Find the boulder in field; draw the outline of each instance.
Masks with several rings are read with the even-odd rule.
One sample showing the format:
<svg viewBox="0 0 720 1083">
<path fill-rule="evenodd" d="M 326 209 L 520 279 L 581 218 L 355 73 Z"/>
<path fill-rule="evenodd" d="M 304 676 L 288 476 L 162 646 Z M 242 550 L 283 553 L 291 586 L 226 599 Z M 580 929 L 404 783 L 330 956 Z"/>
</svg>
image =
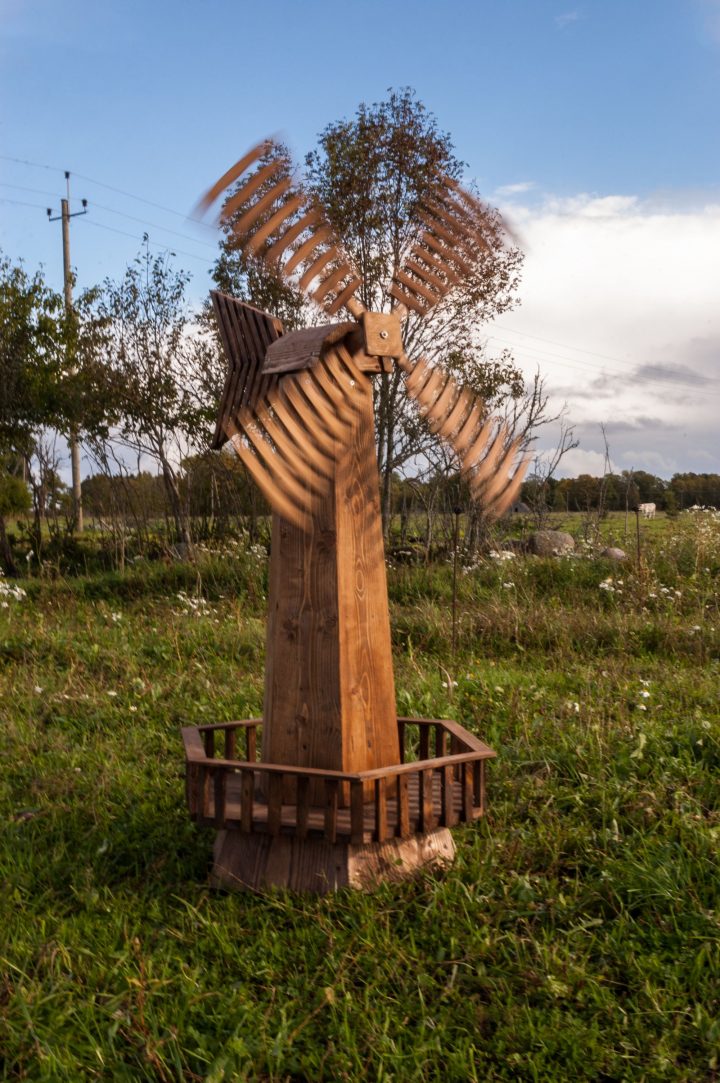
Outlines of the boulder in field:
<svg viewBox="0 0 720 1083">
<path fill-rule="evenodd" d="M 601 551 L 600 556 L 606 559 L 617 562 L 621 562 L 627 559 L 627 555 L 623 549 L 616 547 L 606 547 Z"/>
<path fill-rule="evenodd" d="M 574 551 L 576 545 L 573 538 L 568 532 L 552 530 L 539 530 L 530 535 L 528 542 L 528 551 L 539 556 L 551 556 L 562 555 Z"/>
</svg>

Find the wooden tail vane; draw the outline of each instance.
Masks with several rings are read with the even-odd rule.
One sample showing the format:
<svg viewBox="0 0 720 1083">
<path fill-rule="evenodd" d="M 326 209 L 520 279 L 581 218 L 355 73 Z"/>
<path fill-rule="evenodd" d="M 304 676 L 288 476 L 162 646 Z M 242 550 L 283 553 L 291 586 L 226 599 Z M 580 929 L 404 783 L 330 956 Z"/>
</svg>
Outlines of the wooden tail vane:
<svg viewBox="0 0 720 1083">
<path fill-rule="evenodd" d="M 319 207 L 295 180 L 289 159 L 280 146 L 268 139 L 254 147 L 212 187 L 200 204 L 205 210 L 224 196 L 220 220 L 246 258 L 261 262 L 281 282 L 293 284 L 331 317 L 344 308 L 352 320 L 285 333 L 279 320 L 225 295 L 213 293 L 213 303 L 229 367 L 216 433 L 216 447 L 227 438 L 273 509 L 261 761 L 256 761 L 255 721 L 187 729 L 188 803 L 195 818 L 218 826 L 213 882 L 229 887 L 264 887 L 270 884 L 322 891 L 346 884 L 366 887 L 378 879 L 406 875 L 419 865 L 450 859 L 454 850 L 448 827 L 484 813 L 484 761 L 495 753 L 453 722 L 397 719 L 374 429 L 372 375 L 399 365 L 405 387 L 432 432 L 455 452 L 472 497 L 489 520 L 503 515 L 517 494 L 527 466 L 507 426 L 489 416 L 484 401 L 437 365 L 407 358 L 403 346 L 402 319 L 422 317 L 454 287 L 478 277 L 504 235 L 498 216 L 449 178 L 439 178 L 420 209 L 416 241 L 388 290 L 396 307 L 390 312 L 368 312 L 355 294 L 362 283 Z M 417 726 L 418 760 L 413 761 L 405 733 Z M 216 759 L 215 730 L 224 732 L 225 759 Z M 246 726 L 245 759 L 239 759 L 235 736 Z"/>
</svg>

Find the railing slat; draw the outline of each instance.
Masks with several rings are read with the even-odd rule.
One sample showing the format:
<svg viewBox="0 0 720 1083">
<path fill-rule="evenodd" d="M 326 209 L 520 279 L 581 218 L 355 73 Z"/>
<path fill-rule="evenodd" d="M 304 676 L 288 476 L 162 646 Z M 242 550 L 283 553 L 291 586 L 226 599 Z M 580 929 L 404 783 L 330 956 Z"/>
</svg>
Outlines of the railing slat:
<svg viewBox="0 0 720 1083">
<path fill-rule="evenodd" d="M 420 791 L 420 830 L 424 832 L 432 830 L 435 827 L 433 809 L 433 773 L 432 769 L 422 770 L 419 775 Z"/>
<path fill-rule="evenodd" d="M 203 734 L 203 740 L 206 757 L 210 758 L 214 758 L 215 752 L 215 730 L 206 730 Z"/>
<path fill-rule="evenodd" d="M 441 723 L 435 725 L 435 755 L 437 759 L 447 755 L 447 734 Z"/>
<path fill-rule="evenodd" d="M 283 786 L 283 775 L 270 775 L 267 781 L 267 825 L 268 833 L 274 836 L 279 834 L 281 825 Z"/>
<path fill-rule="evenodd" d="M 252 832 L 254 795 L 254 771 L 250 769 L 244 769 L 241 773 L 241 829 L 247 833 Z"/>
<path fill-rule="evenodd" d="M 352 845 L 363 845 L 364 841 L 364 816 L 365 812 L 364 795 L 364 788 L 362 782 L 352 782 L 350 788 L 351 793 L 350 798 L 351 836 L 350 840 Z"/>
<path fill-rule="evenodd" d="M 334 844 L 337 840 L 337 817 L 339 784 L 336 780 L 328 779 L 325 783 L 325 805 L 324 828 L 324 837 L 329 843 Z"/>
<path fill-rule="evenodd" d="M 473 775 L 472 764 L 467 763 L 462 765 L 461 771 L 462 777 L 462 820 L 467 822 L 473 819 Z"/>
<path fill-rule="evenodd" d="M 401 764 L 405 762 L 405 747 L 406 725 L 404 719 L 398 719 L 398 732 L 399 738 L 400 760 Z"/>
<path fill-rule="evenodd" d="M 420 726 L 419 731 L 419 756 L 420 760 L 425 760 L 429 759 L 429 737 L 430 735 L 428 726 Z"/>
<path fill-rule="evenodd" d="M 214 814 L 215 826 L 219 829 L 224 829 L 226 822 L 226 795 L 227 771 L 216 771 L 214 777 L 213 783 L 214 795 Z"/>
<path fill-rule="evenodd" d="M 225 730 L 224 751 L 224 755 L 226 759 L 234 759 L 236 756 L 236 729 L 231 729 L 229 728 Z"/>
<path fill-rule="evenodd" d="M 398 775 L 396 778 L 396 797 L 398 813 L 397 830 L 397 835 L 401 838 L 407 838 L 411 835 L 410 824 L 409 799 L 409 780 L 407 775 Z"/>
<path fill-rule="evenodd" d="M 456 821 L 456 817 L 453 798 L 454 796 L 454 770 L 452 766 L 447 766 L 441 769 L 441 810 L 442 824 L 447 827 L 453 826 Z"/>
<path fill-rule="evenodd" d="M 388 836 L 387 813 L 387 802 L 386 779 L 382 778 L 375 781 L 375 792 L 374 796 L 375 804 L 375 830 L 374 834 L 377 842 L 382 842 L 386 840 Z"/>
<path fill-rule="evenodd" d="M 298 776 L 297 781 L 296 818 L 296 833 L 298 838 L 303 839 L 307 837 L 308 829 L 309 799 L 309 792 L 310 780 L 306 777 Z"/>
<path fill-rule="evenodd" d="M 251 762 L 255 762 L 257 753 L 256 728 L 254 727 L 248 727 L 246 730 L 246 759 Z"/>
</svg>

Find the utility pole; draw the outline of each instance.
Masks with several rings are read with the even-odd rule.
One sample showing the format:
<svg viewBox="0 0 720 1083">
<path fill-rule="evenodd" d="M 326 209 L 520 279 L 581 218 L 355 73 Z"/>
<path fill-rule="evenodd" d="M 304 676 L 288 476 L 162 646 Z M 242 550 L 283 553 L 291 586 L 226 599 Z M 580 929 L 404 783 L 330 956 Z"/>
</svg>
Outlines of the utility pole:
<svg viewBox="0 0 720 1083">
<path fill-rule="evenodd" d="M 61 219 L 62 226 L 64 289 L 65 312 L 69 320 L 72 314 L 72 276 L 70 258 L 70 218 L 87 213 L 87 199 L 82 200 L 82 210 L 70 213 L 70 171 L 65 171 L 67 197 L 61 200 L 61 215 L 52 216 L 52 208 L 47 209 L 48 221 L 53 222 Z M 83 518 L 80 461 L 80 447 L 76 428 L 72 427 L 69 436 L 71 463 L 73 510 L 77 532 L 83 532 Z"/>
</svg>

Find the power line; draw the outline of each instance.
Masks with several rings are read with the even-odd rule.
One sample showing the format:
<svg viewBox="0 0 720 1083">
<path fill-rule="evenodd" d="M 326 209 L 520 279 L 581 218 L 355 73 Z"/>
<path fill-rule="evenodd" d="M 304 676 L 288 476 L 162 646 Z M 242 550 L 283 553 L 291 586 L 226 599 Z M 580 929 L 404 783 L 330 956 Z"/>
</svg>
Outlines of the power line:
<svg viewBox="0 0 720 1083">
<path fill-rule="evenodd" d="M 193 238 L 190 236 L 152 222 L 133 216 L 121 211 L 100 204 L 93 201 L 89 201 L 89 205 L 105 211 L 109 213 L 123 217 L 127 219 L 173 235 L 198 244 L 215 249 L 216 245 L 209 241 Z"/>
<path fill-rule="evenodd" d="M 153 247 L 159 248 L 172 253 L 184 255 L 190 258 L 212 265 L 215 261 L 196 254 L 184 251 L 176 247 L 148 240 L 148 243 Z M 85 224 L 95 228 L 99 228 L 136 240 L 143 240 L 135 234 L 92 220 L 88 220 Z"/>
<path fill-rule="evenodd" d="M 56 193 L 48 190 L 42 190 L 30 187 L 0 181 L 0 186 L 26 192 L 37 194 L 41 194 L 56 198 Z"/>
<path fill-rule="evenodd" d="M 168 207 L 125 190 L 98 180 L 87 175 L 73 172 L 73 176 L 108 190 L 151 206 L 183 219 L 187 220 L 188 214 Z M 0 154 L 0 160 L 10 161 L 19 164 L 52 171 L 65 172 L 57 167 L 15 157 Z M 209 229 L 215 228 L 205 223 L 198 223 Z"/>
<path fill-rule="evenodd" d="M 16 200 L 8 197 L 0 196 L 0 203 L 9 204 L 28 207 L 45 210 L 46 206 L 36 203 L 32 203 L 25 201 Z"/>
</svg>

